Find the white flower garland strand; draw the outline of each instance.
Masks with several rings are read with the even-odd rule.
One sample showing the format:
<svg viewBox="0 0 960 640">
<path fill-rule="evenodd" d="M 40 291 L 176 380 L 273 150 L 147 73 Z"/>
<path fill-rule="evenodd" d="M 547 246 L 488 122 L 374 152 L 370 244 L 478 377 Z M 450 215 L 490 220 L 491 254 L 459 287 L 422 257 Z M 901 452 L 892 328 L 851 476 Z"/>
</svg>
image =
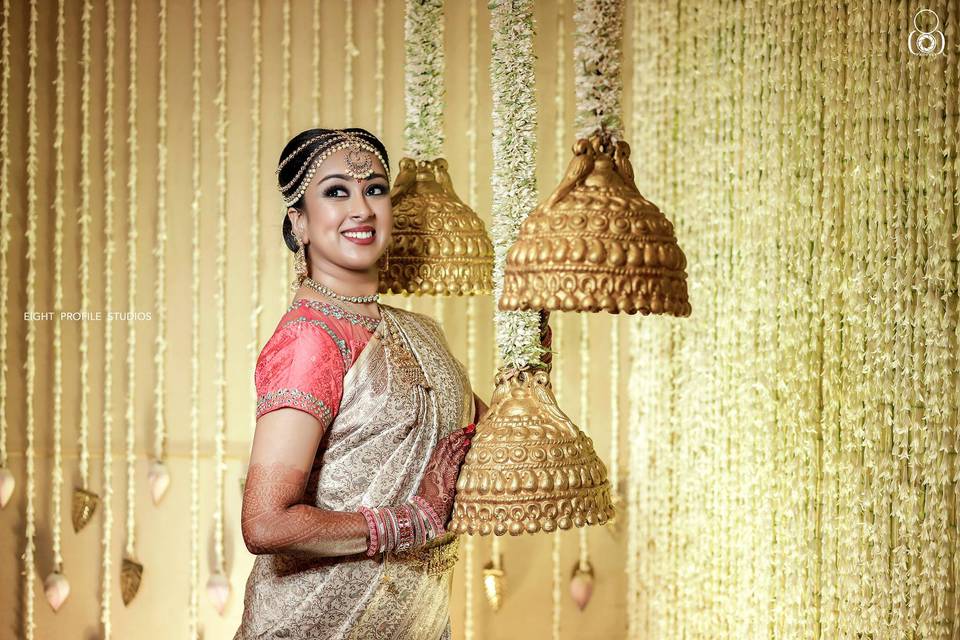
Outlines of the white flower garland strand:
<svg viewBox="0 0 960 640">
<path fill-rule="evenodd" d="M 561 0 L 557 3 L 556 24 L 557 33 L 555 50 L 556 64 L 556 76 L 554 92 L 555 117 L 554 138 L 555 151 L 554 156 L 555 174 L 554 178 L 557 183 L 561 181 L 567 164 L 566 125 L 566 0 Z M 552 537 L 552 614 L 551 637 L 555 640 L 561 640 L 561 631 L 563 572 L 561 565 L 563 536 L 561 531 L 556 531 Z M 553 390 L 558 406 L 564 406 L 564 396 L 562 392 L 565 388 L 563 380 L 565 358 L 563 354 L 562 344 L 564 335 L 564 313 L 554 313 L 551 318 L 553 322 L 552 335 L 552 350 L 555 354 L 552 365 Z"/>
<path fill-rule="evenodd" d="M 579 342 L 580 369 L 579 374 L 579 396 L 580 418 L 578 426 L 585 435 L 589 436 L 590 411 L 589 402 L 591 356 L 590 351 L 590 343 L 589 314 L 582 312 L 579 316 L 579 327 L 580 331 Z M 589 563 L 589 548 L 587 527 L 578 527 L 579 565 L 581 570 L 586 570 Z"/>
<path fill-rule="evenodd" d="M 129 63 L 128 106 L 128 178 L 127 182 L 128 202 L 128 229 L 127 246 L 128 312 L 133 313 L 136 309 L 137 216 L 138 212 L 137 191 L 138 171 L 137 98 L 137 0 L 131 0 L 129 6 Z M 132 320 L 127 322 L 127 383 L 125 419 L 126 425 L 126 472 L 127 476 L 126 499 L 126 541 L 125 552 L 128 558 L 134 559 L 135 553 L 136 530 L 135 525 L 136 488 L 135 417 L 134 405 L 136 386 L 136 321 Z"/>
<path fill-rule="evenodd" d="M 281 103 L 282 136 L 284 145 L 291 136 L 291 71 L 292 67 L 291 34 L 291 0 L 282 0 L 282 26 L 281 49 L 282 64 Z M 288 292 L 293 278 L 294 270 L 290 252 L 284 242 L 280 242 L 278 248 L 280 252 L 278 273 L 280 277 L 278 292 L 280 296 L 280 308 L 285 309 L 289 302 Z M 282 215 L 286 216 L 286 208 L 282 208 Z"/>
<path fill-rule="evenodd" d="M 475 210 L 478 205 L 477 131 L 478 113 L 478 14 L 476 0 L 470 0 L 468 28 L 469 34 L 468 51 L 468 124 L 466 133 L 468 157 L 467 169 L 468 191 L 468 201 Z M 474 640 L 474 581 L 475 543 L 472 536 L 466 536 L 464 551 L 464 576 L 465 598 L 464 621 L 464 640 Z M 469 296 L 466 302 L 467 310 L 466 326 L 468 378 L 472 383 L 477 380 L 477 321 L 476 296 Z M 378 9 L 383 1 L 378 0 Z"/>
<path fill-rule="evenodd" d="M 385 79 L 384 68 L 385 41 L 384 34 L 384 20 L 385 0 L 377 0 L 375 7 L 376 40 L 375 55 L 375 71 L 374 75 L 375 89 L 374 119 L 375 125 L 375 135 L 384 136 L 384 83 Z"/>
<path fill-rule="evenodd" d="M 102 531 L 101 622 L 104 640 L 112 638 L 112 544 L 113 512 L 112 508 L 113 490 L 112 462 L 113 454 L 113 334 L 111 322 L 104 322 L 103 447 L 102 473 L 103 477 L 103 493 L 101 500 L 103 518 Z M 114 113 L 113 98 L 115 87 L 114 79 L 115 65 L 114 54 L 116 38 L 115 17 L 115 6 L 113 0 L 106 0 L 106 51 L 104 107 L 105 118 L 104 127 L 104 242 L 105 246 L 104 271 L 104 308 L 111 309 L 113 305 L 113 255 L 115 251 L 114 228 L 114 181 L 115 177 L 114 152 Z"/>
<path fill-rule="evenodd" d="M 321 58 L 320 54 L 321 48 L 321 23 L 320 19 L 321 7 L 320 0 L 313 0 L 311 29 L 312 33 L 311 53 L 312 84 L 313 82 L 311 105 L 312 103 L 312 119 L 310 125 L 312 127 L 319 127 L 321 118 L 320 112 L 321 106 L 321 83 L 320 72 Z"/>
<path fill-rule="evenodd" d="M 703 311 L 681 324 L 648 317 L 630 327 L 629 482 L 624 486 L 631 523 L 628 544 L 628 637 L 719 636 L 847 637 L 956 636 L 956 500 L 957 404 L 951 390 L 958 341 L 955 205 L 957 164 L 941 150 L 956 147 L 956 70 L 944 59 L 909 57 L 903 52 L 901 28 L 915 12 L 905 5 L 883 6 L 866 15 L 838 2 L 780 7 L 753 2 L 741 6 L 724 0 L 714 5 L 677 4 L 668 8 L 634 4 L 634 111 L 630 134 L 638 157 L 636 182 L 674 219 L 688 255 L 690 294 Z M 940 15 L 947 38 L 957 30 L 957 14 Z M 878 43 L 863 57 L 863 43 Z"/>
<path fill-rule="evenodd" d="M 34 401 L 36 380 L 35 359 L 36 323 L 27 321 L 27 344 L 25 365 L 26 409 L 26 477 L 25 550 L 21 557 L 24 562 L 23 582 L 24 632 L 27 640 L 33 640 L 35 628 L 34 608 L 35 550 L 35 480 L 34 473 L 35 451 L 35 422 Z M 36 71 L 38 54 L 37 31 L 38 13 L 37 0 L 30 0 L 28 52 L 27 143 L 27 252 L 26 309 L 34 309 L 36 302 L 37 190 L 37 142 L 38 138 L 37 105 L 37 86 Z"/>
<path fill-rule="evenodd" d="M 157 127 L 157 219 L 153 254 L 158 268 L 154 291 L 157 313 L 157 328 L 154 357 L 155 380 L 154 391 L 154 459 L 162 462 L 166 456 L 166 408 L 165 404 L 166 370 L 166 333 L 167 319 L 166 294 L 167 190 L 168 133 L 167 44 L 167 0 L 159 0 L 158 19 L 158 98 Z"/>
<path fill-rule="evenodd" d="M 214 548 L 216 572 L 226 575 L 223 532 L 225 509 L 224 504 L 225 442 L 226 330 L 226 265 L 227 231 L 226 227 L 227 205 L 227 136 L 228 129 L 227 116 L 227 15 L 226 0 L 218 0 L 218 90 L 215 104 L 218 110 L 216 135 L 218 162 L 218 177 L 217 181 L 218 199 L 216 281 L 217 292 L 215 298 L 217 310 L 216 399 L 214 470 L 216 481 L 216 489 L 214 515 Z"/>
<path fill-rule="evenodd" d="M 601 126 L 618 138 L 622 138 L 621 105 L 622 86 L 621 73 L 623 14 L 623 0 L 585 0 L 577 3 L 574 18 L 576 29 L 574 51 L 576 74 L 576 138 L 586 138 Z"/>
<path fill-rule="evenodd" d="M 58 315 L 63 308 L 63 273 L 64 177 L 63 141 L 64 137 L 65 35 L 64 0 L 58 0 L 56 45 L 57 75 L 55 83 L 56 104 L 55 111 L 55 138 L 54 142 L 55 160 L 55 184 L 54 207 L 55 214 L 54 267 L 54 309 L 57 316 L 54 325 L 53 349 L 54 353 L 54 370 L 53 393 L 54 414 L 53 418 L 54 456 L 51 489 L 52 506 L 51 545 L 55 572 L 62 572 L 63 559 L 61 545 L 61 498 L 63 483 L 62 448 L 62 398 L 63 394 L 62 373 L 62 325 Z"/>
<path fill-rule="evenodd" d="M 359 55 L 359 51 L 355 44 L 354 31 L 354 0 L 345 0 L 345 48 L 344 71 L 344 109 L 346 126 L 353 126 L 354 87 L 353 72 L 353 62 L 355 57 Z"/>
<path fill-rule="evenodd" d="M 250 323 L 251 331 L 248 345 L 249 371 L 254 371 L 259 349 L 260 316 L 263 311 L 260 288 L 260 244 L 261 240 L 260 207 L 261 192 L 260 187 L 261 172 L 260 167 L 261 160 L 262 100 L 261 95 L 263 59 L 262 36 L 262 17 L 261 0 L 254 0 L 251 24 L 251 42 L 253 53 L 251 97 L 250 170 L 250 260 L 251 270 Z M 255 415 L 256 389 L 251 380 L 248 386 L 251 428 L 255 427 L 256 420 Z"/>
<path fill-rule="evenodd" d="M 2 11 L 3 26 L 0 36 L 0 309 L 5 309 L 9 295 L 9 277 L 7 264 L 9 249 L 11 215 L 9 209 L 10 192 L 9 185 L 9 85 L 10 73 L 9 0 L 3 0 Z M 7 389 L 6 378 L 7 366 L 6 362 L 8 325 L 6 313 L 0 313 L 0 469 L 7 469 L 7 430 L 6 409 Z"/>
<path fill-rule="evenodd" d="M 202 190 L 201 173 L 201 59 L 202 0 L 193 0 L 192 86 L 191 153 L 192 177 L 191 181 L 193 194 L 191 206 L 192 231 L 191 294 L 191 414 L 190 419 L 191 441 L 191 495 L 190 586 L 188 616 L 189 634 L 190 640 L 199 640 L 201 633 L 199 627 L 200 536 L 199 477 L 199 425 L 200 381 L 199 344 L 200 322 L 199 310 L 200 304 L 200 213 Z"/>
<path fill-rule="evenodd" d="M 505 256 L 510 246 L 515 242 L 521 222 L 536 207 L 538 199 L 535 170 L 536 162 L 536 113 L 533 41 L 534 27 L 531 0 L 495 0 L 490 3 L 491 13 L 492 47 L 490 64 L 493 106 L 493 172 L 491 182 L 493 196 L 494 282 L 494 309 L 502 295 Z M 539 314 L 535 312 L 495 311 L 496 341 L 503 366 L 518 369 L 538 364 L 545 351 L 540 344 Z"/>
<path fill-rule="evenodd" d="M 79 222 L 81 239 L 80 260 L 80 280 L 81 312 L 90 311 L 90 228 L 92 220 L 90 155 L 91 123 L 90 101 L 91 93 L 91 40 L 92 0 L 84 0 L 81 21 L 82 40 L 81 49 L 81 121 L 80 144 L 80 170 L 81 178 Z M 80 412 L 78 446 L 78 464 L 82 490 L 89 490 L 89 370 L 90 366 L 89 345 L 89 322 L 80 322 Z"/>
<path fill-rule="evenodd" d="M 443 115 L 445 92 L 443 78 L 445 63 L 443 40 L 443 0 L 406 0 L 404 25 L 405 33 L 404 45 L 405 55 L 405 155 L 417 159 L 433 159 L 441 156 L 444 148 Z"/>
</svg>

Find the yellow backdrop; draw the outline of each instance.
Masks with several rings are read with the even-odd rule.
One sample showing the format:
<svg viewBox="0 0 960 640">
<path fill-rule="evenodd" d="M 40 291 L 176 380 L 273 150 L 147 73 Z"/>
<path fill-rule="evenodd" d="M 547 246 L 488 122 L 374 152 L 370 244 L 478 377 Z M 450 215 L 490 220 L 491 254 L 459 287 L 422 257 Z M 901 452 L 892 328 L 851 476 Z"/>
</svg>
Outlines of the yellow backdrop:
<svg viewBox="0 0 960 640">
<path fill-rule="evenodd" d="M 589 316 L 590 389 L 581 403 L 580 318 L 564 318 L 559 350 L 561 405 L 574 418 L 586 413 L 599 454 L 618 471 L 626 502 L 620 529 L 590 528 L 587 541 L 597 580 L 592 602 L 580 613 L 567 595 L 567 579 L 579 553 L 577 533 L 560 533 L 559 591 L 554 588 L 553 538 L 545 535 L 500 540 L 508 579 L 503 609 L 493 614 L 483 599 L 479 575 L 490 554 L 490 539 L 475 539 L 473 601 L 467 607 L 461 562 L 451 607 L 455 637 L 464 638 L 468 610 L 476 638 L 718 638 L 955 637 L 960 631 L 956 505 L 958 296 L 958 11 L 956 3 L 933 2 L 946 43 L 944 55 L 924 58 L 909 51 L 915 9 L 886 3 L 627 2 L 624 118 L 640 190 L 674 222 L 690 267 L 691 319 Z M 62 486 L 55 482 L 56 321 L 23 315 L 25 311 L 81 310 L 83 3 L 67 3 L 63 26 L 62 179 L 57 182 L 57 1 L 37 0 L 35 107 L 30 100 L 30 3 L 9 1 L 8 278 L 6 309 L 5 452 L 18 489 L 0 516 L 0 583 L 9 585 L 0 636 L 19 637 L 30 615 L 38 638 L 101 638 L 103 510 L 77 535 L 69 525 L 69 496 L 78 481 L 81 397 L 89 402 L 90 487 L 103 496 L 104 384 L 110 383 L 112 427 L 111 631 L 120 638 L 188 637 L 191 593 L 191 500 L 199 506 L 198 622 L 206 638 L 230 638 L 239 621 L 244 581 L 252 563 L 239 533 L 240 488 L 253 428 L 252 362 L 289 302 L 290 254 L 280 241 L 281 204 L 272 179 L 280 150 L 290 134 L 312 126 L 363 126 L 383 136 L 395 168 L 403 152 L 403 3 L 398 0 L 245 0 L 226 3 L 224 111 L 219 112 L 218 2 L 202 0 L 199 128 L 193 137 L 193 8 L 188 1 L 167 0 L 167 120 L 165 302 L 157 304 L 158 149 L 160 0 L 137 2 L 135 77 L 130 72 L 131 0 L 116 1 L 114 56 L 107 58 L 107 0 L 90 2 L 89 311 L 148 311 L 143 321 L 89 320 L 88 384 L 81 385 L 81 320 L 62 321 Z M 476 126 L 476 210 L 489 225 L 491 150 L 488 9 L 477 0 L 477 120 L 470 122 L 470 2 L 446 3 L 446 153 L 457 190 L 469 201 L 469 129 Z M 571 2 L 565 2 L 563 56 L 558 56 L 558 3 L 535 2 L 540 195 L 556 184 L 558 125 L 569 147 L 574 109 Z M 171 488 L 159 507 L 150 500 L 145 476 L 155 449 L 155 342 L 161 310 L 166 318 L 165 406 Z M 146 566 L 140 593 L 127 608 L 120 601 L 119 568 L 127 537 L 127 424 L 135 434 L 135 557 Z M 208 604 L 202 588 L 217 562 L 217 448 L 225 452 L 223 548 L 233 594 L 222 619 Z M 441 314 L 455 353 L 466 363 L 465 300 L 414 299 L 414 310 Z M 492 302 L 480 299 L 474 388 L 488 399 L 493 368 Z M 35 572 L 30 596 L 22 590 L 28 507 L 27 429 L 34 432 Z M 53 569 L 55 539 L 73 592 L 57 615 L 43 601 L 42 580 Z M 193 209 L 199 211 L 199 353 L 191 362 Z M 620 326 L 619 440 L 611 443 L 611 327 Z M 225 259 L 223 416 L 218 416 L 218 257 Z M 114 68 L 112 166 L 106 167 L 107 68 Z M 105 233 L 108 168 L 112 170 L 114 251 L 108 273 Z M 191 424 L 199 428 L 198 484 L 191 489 Z M 130 306 L 130 220 L 135 215 L 134 305 Z M 557 116 L 557 58 L 565 61 L 562 117 Z M 193 364 L 200 374 L 198 415 L 190 415 Z M 36 225 L 33 271 L 27 256 L 30 212 Z M 62 252 L 57 254 L 56 209 L 63 210 Z M 57 266 L 62 270 L 63 305 L 55 305 Z M 132 374 L 126 357 L 129 336 L 136 338 Z M 217 243 L 219 212 L 225 213 L 225 243 Z M 52 492 L 60 485 L 60 538 Z M 378 7 L 383 7 L 383 41 L 378 45 Z M 113 354 L 105 362 L 108 324 Z"/>
</svg>

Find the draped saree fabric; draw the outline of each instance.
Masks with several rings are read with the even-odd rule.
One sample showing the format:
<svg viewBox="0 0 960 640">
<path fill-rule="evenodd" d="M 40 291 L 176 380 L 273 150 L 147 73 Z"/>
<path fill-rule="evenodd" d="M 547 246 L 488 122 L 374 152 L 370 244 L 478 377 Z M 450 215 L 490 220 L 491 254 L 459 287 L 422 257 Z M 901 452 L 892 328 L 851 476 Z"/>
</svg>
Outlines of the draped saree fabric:
<svg viewBox="0 0 960 640">
<path fill-rule="evenodd" d="M 427 316 L 381 304 L 381 322 L 345 376 L 340 410 L 327 430 L 316 455 L 303 501 L 326 510 L 351 511 L 362 505 L 372 507 L 403 503 L 416 493 L 430 455 L 439 439 L 468 423 L 473 415 L 473 395 L 464 366 L 451 354 L 440 326 Z M 242 623 L 233 640 L 374 638 L 438 640 L 450 637 L 448 606 L 453 568 L 457 557 L 458 539 L 447 533 L 426 548 L 402 554 L 316 558 L 303 558 L 282 554 L 258 555 L 247 582 Z"/>
</svg>

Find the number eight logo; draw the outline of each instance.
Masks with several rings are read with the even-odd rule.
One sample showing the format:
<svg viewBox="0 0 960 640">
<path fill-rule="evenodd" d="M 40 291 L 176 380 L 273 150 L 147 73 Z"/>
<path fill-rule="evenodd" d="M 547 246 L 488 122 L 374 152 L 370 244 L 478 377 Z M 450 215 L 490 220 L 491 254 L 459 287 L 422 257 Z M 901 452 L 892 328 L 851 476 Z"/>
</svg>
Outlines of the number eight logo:
<svg viewBox="0 0 960 640">
<path fill-rule="evenodd" d="M 929 9 L 920 9 L 914 16 L 913 23 L 915 28 L 910 33 L 908 39 L 908 48 L 913 55 L 932 56 L 942 54 L 945 48 L 945 36 L 939 29 L 939 16 L 933 11 Z M 933 28 L 929 31 L 921 29 L 917 23 L 918 18 L 924 13 L 928 13 L 933 15 L 936 21 Z"/>
</svg>

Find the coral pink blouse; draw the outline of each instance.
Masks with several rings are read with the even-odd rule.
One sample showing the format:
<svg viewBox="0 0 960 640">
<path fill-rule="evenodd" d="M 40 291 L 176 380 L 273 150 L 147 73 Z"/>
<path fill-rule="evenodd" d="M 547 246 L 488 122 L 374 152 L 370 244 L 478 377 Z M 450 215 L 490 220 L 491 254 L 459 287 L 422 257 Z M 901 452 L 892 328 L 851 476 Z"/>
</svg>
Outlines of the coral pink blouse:
<svg viewBox="0 0 960 640">
<path fill-rule="evenodd" d="M 344 376 L 369 340 L 380 320 L 352 312 L 333 304 L 302 298 L 293 302 L 279 322 L 276 329 L 259 354 L 254 375 L 257 397 L 256 418 L 281 407 L 289 407 L 302 410 L 312 415 L 326 428 L 337 415 L 342 397 Z"/>
</svg>

